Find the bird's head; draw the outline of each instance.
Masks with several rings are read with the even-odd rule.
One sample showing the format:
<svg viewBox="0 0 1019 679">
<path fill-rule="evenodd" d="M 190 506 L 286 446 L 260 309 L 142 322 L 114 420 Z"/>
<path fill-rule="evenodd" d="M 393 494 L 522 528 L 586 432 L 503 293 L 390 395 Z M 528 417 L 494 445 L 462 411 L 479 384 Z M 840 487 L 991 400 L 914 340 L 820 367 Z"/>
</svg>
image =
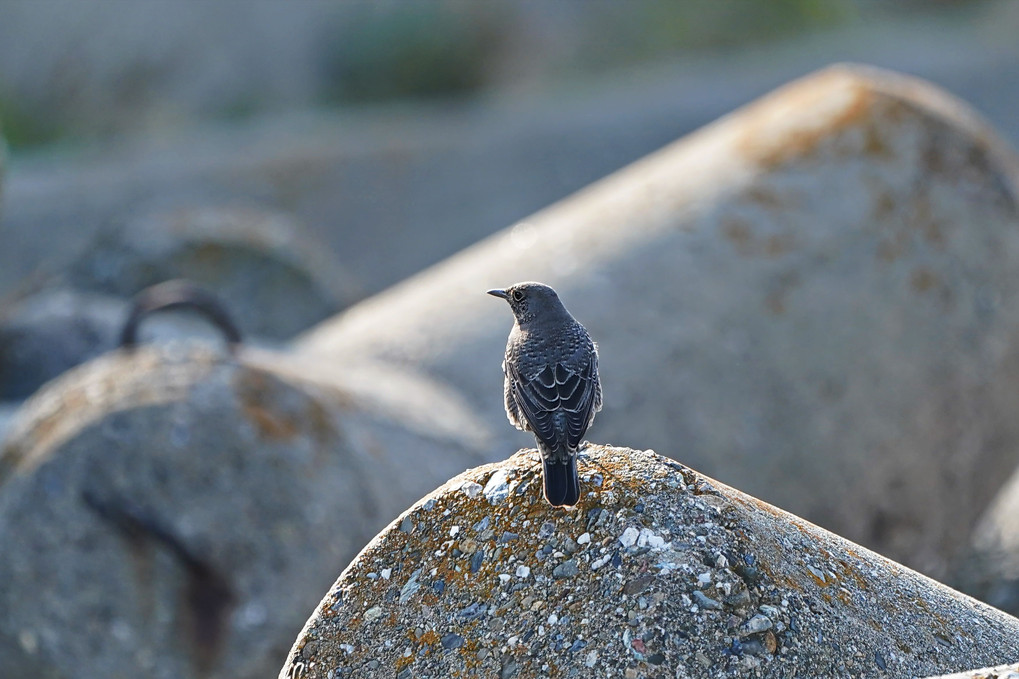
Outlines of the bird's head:
<svg viewBox="0 0 1019 679">
<path fill-rule="evenodd" d="M 563 306 L 555 290 L 549 286 L 535 282 L 521 282 L 502 289 L 487 290 L 487 294 L 505 299 L 509 304 L 518 323 L 523 324 L 538 318 L 543 319 L 556 320 L 561 317 L 569 318 L 570 316 Z"/>
</svg>

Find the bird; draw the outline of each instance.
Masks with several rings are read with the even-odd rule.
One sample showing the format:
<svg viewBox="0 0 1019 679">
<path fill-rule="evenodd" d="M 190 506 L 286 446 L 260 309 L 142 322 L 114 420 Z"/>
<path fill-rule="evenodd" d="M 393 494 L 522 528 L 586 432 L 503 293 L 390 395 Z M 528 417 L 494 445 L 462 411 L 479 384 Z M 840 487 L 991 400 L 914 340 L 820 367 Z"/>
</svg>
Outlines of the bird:
<svg viewBox="0 0 1019 679">
<path fill-rule="evenodd" d="M 586 329 L 567 311 L 553 287 L 537 282 L 521 282 L 502 289 L 487 290 L 487 294 L 502 298 L 508 302 L 514 316 L 514 324 L 509 335 L 503 362 L 505 407 L 508 419 L 517 429 L 533 432 L 542 460 L 545 499 L 553 506 L 575 505 L 580 497 L 577 456 L 584 435 L 602 406 L 602 390 L 599 376 L 597 348 Z"/>
</svg>

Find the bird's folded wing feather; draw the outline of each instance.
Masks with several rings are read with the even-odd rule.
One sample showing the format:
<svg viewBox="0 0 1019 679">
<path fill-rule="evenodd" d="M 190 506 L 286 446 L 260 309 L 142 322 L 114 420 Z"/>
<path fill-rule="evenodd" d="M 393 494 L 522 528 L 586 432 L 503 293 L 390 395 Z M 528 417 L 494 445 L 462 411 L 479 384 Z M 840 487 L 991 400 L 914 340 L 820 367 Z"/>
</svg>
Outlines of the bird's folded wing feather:
<svg viewBox="0 0 1019 679">
<path fill-rule="evenodd" d="M 543 441 L 554 446 L 561 442 L 564 434 L 569 448 L 574 449 L 578 447 L 600 401 L 600 388 L 598 384 L 596 358 L 577 371 L 572 370 L 559 363 L 547 364 L 540 370 L 524 376 L 511 364 L 507 365 L 508 382 L 512 385 L 512 399 L 516 408 L 523 415 L 533 432 Z M 554 414 L 558 411 L 566 415 L 566 431 L 557 433 Z M 507 405 L 511 400 L 507 394 Z"/>
</svg>

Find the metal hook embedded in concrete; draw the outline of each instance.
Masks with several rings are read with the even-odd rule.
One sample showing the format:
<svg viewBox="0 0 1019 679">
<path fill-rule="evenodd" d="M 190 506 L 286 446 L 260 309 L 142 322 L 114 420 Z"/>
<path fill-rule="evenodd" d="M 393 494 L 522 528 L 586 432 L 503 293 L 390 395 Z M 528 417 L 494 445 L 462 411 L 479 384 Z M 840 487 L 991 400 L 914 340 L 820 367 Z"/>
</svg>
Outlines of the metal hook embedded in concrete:
<svg viewBox="0 0 1019 679">
<path fill-rule="evenodd" d="M 135 298 L 131 309 L 120 336 L 120 348 L 133 348 L 137 343 L 138 327 L 143 319 L 155 312 L 181 308 L 195 310 L 205 317 L 223 334 L 232 353 L 242 340 L 240 331 L 219 299 L 211 292 L 187 280 L 177 279 L 152 286 L 140 292 Z"/>
</svg>

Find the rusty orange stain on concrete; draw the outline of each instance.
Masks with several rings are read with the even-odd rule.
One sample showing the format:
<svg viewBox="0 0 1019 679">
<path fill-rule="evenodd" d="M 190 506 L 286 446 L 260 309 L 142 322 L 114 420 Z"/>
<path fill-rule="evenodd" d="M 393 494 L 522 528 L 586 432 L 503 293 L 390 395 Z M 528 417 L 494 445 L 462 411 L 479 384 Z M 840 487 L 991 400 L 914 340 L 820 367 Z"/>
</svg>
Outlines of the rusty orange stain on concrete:
<svg viewBox="0 0 1019 679">
<path fill-rule="evenodd" d="M 780 315 L 784 314 L 786 310 L 784 296 L 781 292 L 773 292 L 768 294 L 765 300 L 765 306 L 773 315 Z"/>
<path fill-rule="evenodd" d="M 269 403 L 269 397 L 274 390 L 266 375 L 245 369 L 238 377 L 235 383 L 236 391 L 242 412 L 253 422 L 261 435 L 269 440 L 281 440 L 291 438 L 299 432 L 299 424 L 291 414 L 280 412 Z"/>
<path fill-rule="evenodd" d="M 720 221 L 721 234 L 733 244 L 738 254 L 745 256 L 752 256 L 763 255 L 771 257 L 781 256 L 791 251 L 795 245 L 795 239 L 792 233 L 787 232 L 770 234 L 761 238 L 756 237 L 749 222 L 737 217 L 727 216 Z"/>
<path fill-rule="evenodd" d="M 746 110 L 741 117 L 741 135 L 737 143 L 737 150 L 750 161 L 769 169 L 809 155 L 816 151 L 821 141 L 831 139 L 833 132 L 855 125 L 868 124 L 878 95 L 864 79 L 844 72 L 834 71 L 785 87 Z M 881 139 L 878 129 L 866 129 L 864 151 L 887 155 L 889 151 Z M 812 112 L 809 117 L 802 115 L 804 111 Z"/>
<path fill-rule="evenodd" d="M 781 209 L 788 205 L 789 201 L 787 196 L 781 196 L 774 190 L 755 185 L 747 189 L 745 193 L 745 198 L 766 208 L 773 209 Z"/>
<path fill-rule="evenodd" d="M 938 282 L 937 276 L 933 272 L 926 268 L 918 268 L 912 272 L 910 282 L 912 289 L 919 293 L 924 293 L 930 291 Z"/>
<path fill-rule="evenodd" d="M 765 253 L 770 256 L 778 256 L 787 253 L 792 250 L 794 243 L 794 239 L 791 233 L 783 233 L 779 234 L 773 234 L 768 237 L 765 242 Z"/>
<path fill-rule="evenodd" d="M 874 208 L 873 213 L 876 222 L 884 222 L 893 212 L 895 208 L 895 202 L 892 196 L 885 191 L 879 191 L 873 201 Z"/>
<path fill-rule="evenodd" d="M 723 235 L 732 243 L 741 254 L 749 254 L 748 250 L 752 239 L 752 233 L 750 227 L 745 221 L 732 218 L 727 218 L 722 222 L 721 227 Z"/>
<path fill-rule="evenodd" d="M 895 231 L 886 235 L 884 239 L 878 244 L 877 253 L 877 257 L 881 260 L 887 262 L 893 262 L 906 252 L 909 241 L 909 234 L 904 231 Z"/>
</svg>

